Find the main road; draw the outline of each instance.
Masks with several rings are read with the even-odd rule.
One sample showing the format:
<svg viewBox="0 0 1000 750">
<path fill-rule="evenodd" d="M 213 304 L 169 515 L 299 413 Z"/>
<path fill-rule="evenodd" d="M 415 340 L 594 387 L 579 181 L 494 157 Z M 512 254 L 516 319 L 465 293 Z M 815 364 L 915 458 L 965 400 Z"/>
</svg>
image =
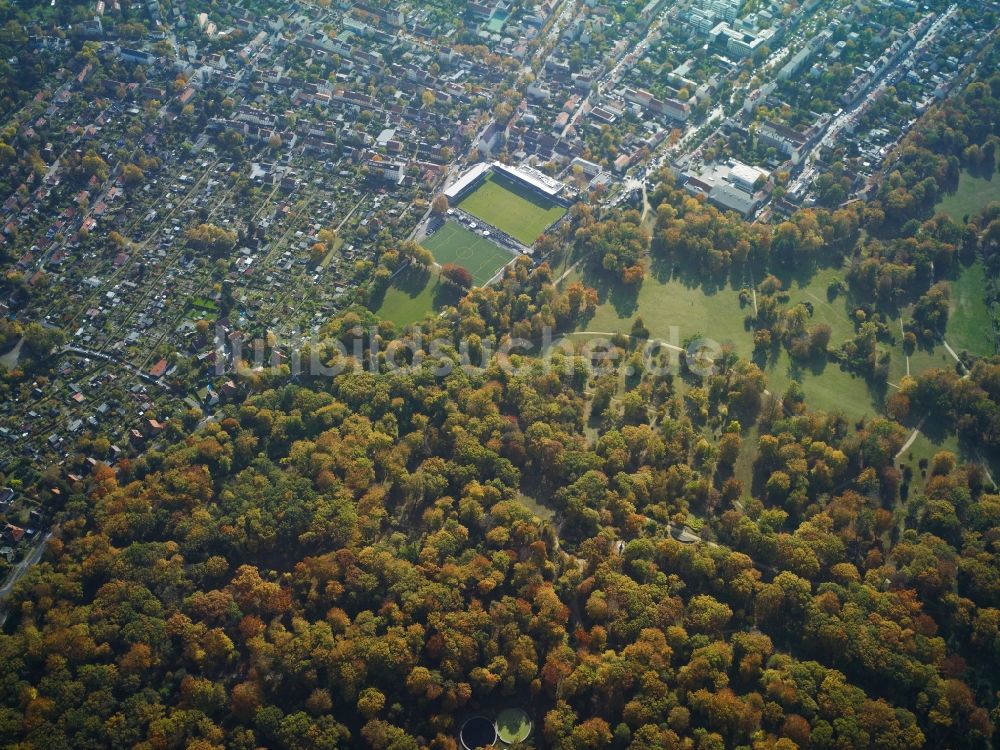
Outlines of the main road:
<svg viewBox="0 0 1000 750">
<path fill-rule="evenodd" d="M 6 621 L 7 617 L 6 600 L 19 580 L 26 574 L 29 569 L 40 561 L 45 551 L 48 541 L 53 535 L 53 530 L 50 530 L 39 538 L 35 545 L 28 553 L 11 571 L 7 579 L 0 588 L 0 628 Z"/>
</svg>

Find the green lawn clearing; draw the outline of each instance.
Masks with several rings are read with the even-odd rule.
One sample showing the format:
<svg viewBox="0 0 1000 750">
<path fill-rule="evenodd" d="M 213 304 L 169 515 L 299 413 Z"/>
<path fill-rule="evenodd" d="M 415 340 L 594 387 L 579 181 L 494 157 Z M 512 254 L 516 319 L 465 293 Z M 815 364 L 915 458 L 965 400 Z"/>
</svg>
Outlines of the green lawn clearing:
<svg viewBox="0 0 1000 750">
<path fill-rule="evenodd" d="M 675 278 L 663 282 L 648 274 L 636 295 L 615 284 L 600 289 L 601 301 L 594 315 L 580 326 L 579 330 L 600 333 L 628 333 L 635 319 L 641 316 L 652 337 L 671 344 L 682 345 L 685 340 L 695 337 L 709 338 L 721 344 L 730 344 L 741 357 L 749 357 L 752 353 L 752 337 L 744 328 L 743 319 L 753 308 L 741 308 L 738 290 L 727 287 L 707 292 L 702 287 L 695 287 Z M 574 270 L 563 283 L 569 284 L 577 280 L 590 282 Z"/>
<path fill-rule="evenodd" d="M 836 362 L 823 362 L 817 367 L 810 364 L 799 364 L 793 361 L 786 351 L 782 350 L 775 359 L 769 361 L 764 370 L 767 375 L 769 389 L 776 397 L 781 397 L 793 380 L 799 383 L 805 396 L 805 402 L 811 409 L 832 412 L 839 411 L 849 418 L 856 419 L 866 416 L 873 416 L 880 412 L 881 398 L 870 389 L 865 379 L 841 368 Z"/>
<path fill-rule="evenodd" d="M 954 369 L 956 361 L 939 342 L 930 347 L 923 345 L 918 347 L 909 357 L 909 373 L 907 373 L 907 357 L 902 343 L 902 339 L 900 336 L 896 344 L 891 350 L 889 381 L 898 386 L 902 377 L 908 374 L 915 377 L 930 369 Z"/>
<path fill-rule="evenodd" d="M 734 476 L 742 482 L 743 486 L 742 499 L 751 498 L 751 491 L 753 483 L 753 467 L 759 452 L 759 441 L 760 435 L 759 426 L 755 421 L 749 427 L 745 427 L 738 457 L 734 469 Z"/>
<path fill-rule="evenodd" d="M 986 302 L 986 277 L 981 264 L 977 262 L 961 269 L 957 277 L 949 281 L 951 292 L 950 312 L 944 340 L 959 354 L 964 351 L 981 356 L 992 356 L 995 352 L 990 309 Z M 931 368 L 953 369 L 957 363 L 940 341 L 930 346 L 922 343 L 909 357 L 909 374 L 915 376 Z M 890 368 L 890 382 L 898 384 L 907 371 L 906 355 L 902 343 L 902 331 L 893 350 Z M 903 322 L 910 321 L 910 309 L 903 313 Z M 892 326 L 898 326 L 898 320 Z"/>
<path fill-rule="evenodd" d="M 465 211 L 496 227 L 526 245 L 531 245 L 546 228 L 567 213 L 565 208 L 534 193 L 530 190 L 501 175 L 490 174 L 476 189 L 457 204 Z"/>
<path fill-rule="evenodd" d="M 855 332 L 854 322 L 852 318 L 854 306 L 848 293 L 839 293 L 831 299 L 828 294 L 828 288 L 833 281 L 846 279 L 847 268 L 825 267 L 814 270 L 806 279 L 795 277 L 783 278 L 784 288 L 789 297 L 788 307 L 801 303 L 810 303 L 813 308 L 813 314 L 809 321 L 809 325 L 824 323 L 831 326 L 831 348 L 838 346 L 854 336 Z"/>
<path fill-rule="evenodd" d="M 921 431 L 914 441 L 899 457 L 896 464 L 901 469 L 905 466 L 909 466 L 913 473 L 912 490 L 922 490 L 929 476 L 929 472 L 921 469 L 920 464 L 922 459 L 929 463 L 936 453 L 942 451 L 949 451 L 962 458 L 968 460 L 968 456 L 962 451 L 958 439 L 952 434 L 948 433 L 929 435 Z"/>
<path fill-rule="evenodd" d="M 476 285 L 483 285 L 496 275 L 499 270 L 512 260 L 513 256 L 511 252 L 495 244 L 488 239 L 467 229 L 456 222 L 448 221 L 433 234 L 423 240 L 422 245 L 430 251 L 439 264 L 454 264 L 469 270 Z"/>
<path fill-rule="evenodd" d="M 399 326 L 405 326 L 419 321 L 437 309 L 443 291 L 451 291 L 451 285 L 440 282 L 438 273 L 409 268 L 394 279 L 380 299 L 376 301 L 374 311 L 379 318 L 392 321 Z"/>
<path fill-rule="evenodd" d="M 529 495 L 521 493 L 518 498 L 519 502 L 533 514 L 542 520 L 550 520 L 554 515 L 554 511 L 538 502 L 535 498 Z"/>
<path fill-rule="evenodd" d="M 637 294 L 624 289 L 620 285 L 602 282 L 598 289 L 601 301 L 594 315 L 578 326 L 577 337 L 630 331 L 633 320 L 641 316 L 652 337 L 681 346 L 689 337 L 699 336 L 730 345 L 739 356 L 750 359 L 753 354 L 752 333 L 744 328 L 744 317 L 753 312 L 752 303 L 741 307 L 738 290 L 728 286 L 707 288 L 673 277 L 665 281 L 648 274 Z M 836 362 L 826 361 L 794 363 L 783 348 L 770 355 L 763 366 L 771 393 L 779 398 L 793 380 L 800 382 L 810 408 L 828 411 L 840 411 L 852 419 L 878 413 L 881 395 L 872 391 L 864 379 L 842 370 Z M 837 347 L 854 332 L 847 314 L 848 304 L 842 295 L 828 303 L 826 296 L 826 286 L 840 271 L 820 270 L 809 282 L 787 284 L 791 302 L 811 300 L 815 311 L 810 323 L 828 322 L 833 330 L 831 348 Z M 594 281 L 575 272 L 566 278 L 566 284 L 581 278 L 585 283 Z"/>
<path fill-rule="evenodd" d="M 936 212 L 948 214 L 955 222 L 962 222 L 964 218 L 978 213 L 989 203 L 993 201 L 1000 201 L 1000 173 L 995 174 L 988 178 L 973 175 L 964 170 L 960 176 L 958 185 L 955 192 L 944 196 L 935 207 Z"/>
<path fill-rule="evenodd" d="M 982 264 L 978 262 L 962 269 L 957 279 L 950 283 L 952 294 L 951 309 L 947 327 L 946 340 L 958 352 L 965 350 L 971 353 L 983 356 L 991 356 L 996 353 L 990 309 L 986 302 L 986 276 Z"/>
<path fill-rule="evenodd" d="M 205 312 L 216 312 L 219 310 L 217 303 L 212 300 L 202 297 L 193 297 L 190 301 L 191 307 L 197 310 Z"/>
</svg>

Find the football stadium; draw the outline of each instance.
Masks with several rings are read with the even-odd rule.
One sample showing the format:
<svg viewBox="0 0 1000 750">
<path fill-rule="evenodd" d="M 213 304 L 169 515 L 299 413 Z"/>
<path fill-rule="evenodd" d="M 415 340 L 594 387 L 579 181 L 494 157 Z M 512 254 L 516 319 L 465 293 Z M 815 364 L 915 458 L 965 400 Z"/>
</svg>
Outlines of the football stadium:
<svg viewBox="0 0 1000 750">
<path fill-rule="evenodd" d="M 451 207 L 459 209 L 509 236 L 522 245 L 530 247 L 541 234 L 567 212 L 562 194 L 565 186 L 560 182 L 530 167 L 513 167 L 497 162 L 477 164 L 444 191 Z"/>
</svg>

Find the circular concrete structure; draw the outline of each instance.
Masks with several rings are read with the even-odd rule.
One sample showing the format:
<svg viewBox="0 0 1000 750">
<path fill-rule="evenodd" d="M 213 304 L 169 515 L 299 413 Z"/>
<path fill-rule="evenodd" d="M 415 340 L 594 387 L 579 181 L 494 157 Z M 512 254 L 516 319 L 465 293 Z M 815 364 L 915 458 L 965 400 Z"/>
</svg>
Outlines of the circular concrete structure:
<svg viewBox="0 0 1000 750">
<path fill-rule="evenodd" d="M 469 718 L 463 724 L 460 731 L 460 740 L 464 750 L 477 750 L 477 748 L 494 746 L 497 740 L 497 731 L 493 723 L 485 717 L 477 715 Z"/>
<path fill-rule="evenodd" d="M 532 723 L 526 712 L 518 708 L 507 708 L 499 713 L 496 723 L 496 730 L 499 740 L 505 745 L 512 745 L 516 743 L 523 742 L 531 735 Z"/>
</svg>

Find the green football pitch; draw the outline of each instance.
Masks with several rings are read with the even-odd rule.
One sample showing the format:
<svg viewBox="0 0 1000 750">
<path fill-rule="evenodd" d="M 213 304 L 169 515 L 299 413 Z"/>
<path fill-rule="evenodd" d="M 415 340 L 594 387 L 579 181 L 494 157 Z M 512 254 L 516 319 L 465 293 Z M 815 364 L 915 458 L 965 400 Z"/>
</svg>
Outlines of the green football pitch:
<svg viewBox="0 0 1000 750">
<path fill-rule="evenodd" d="M 546 228 L 565 214 L 566 209 L 553 202 L 538 196 L 530 190 L 503 176 L 492 173 L 471 193 L 458 203 L 461 209 L 500 229 L 529 247 Z"/>
<path fill-rule="evenodd" d="M 469 270 L 475 284 L 481 286 L 491 279 L 499 270 L 514 258 L 512 253 L 455 222 L 447 221 L 441 228 L 423 240 L 422 245 L 430 251 L 439 264 L 453 264 Z"/>
</svg>

